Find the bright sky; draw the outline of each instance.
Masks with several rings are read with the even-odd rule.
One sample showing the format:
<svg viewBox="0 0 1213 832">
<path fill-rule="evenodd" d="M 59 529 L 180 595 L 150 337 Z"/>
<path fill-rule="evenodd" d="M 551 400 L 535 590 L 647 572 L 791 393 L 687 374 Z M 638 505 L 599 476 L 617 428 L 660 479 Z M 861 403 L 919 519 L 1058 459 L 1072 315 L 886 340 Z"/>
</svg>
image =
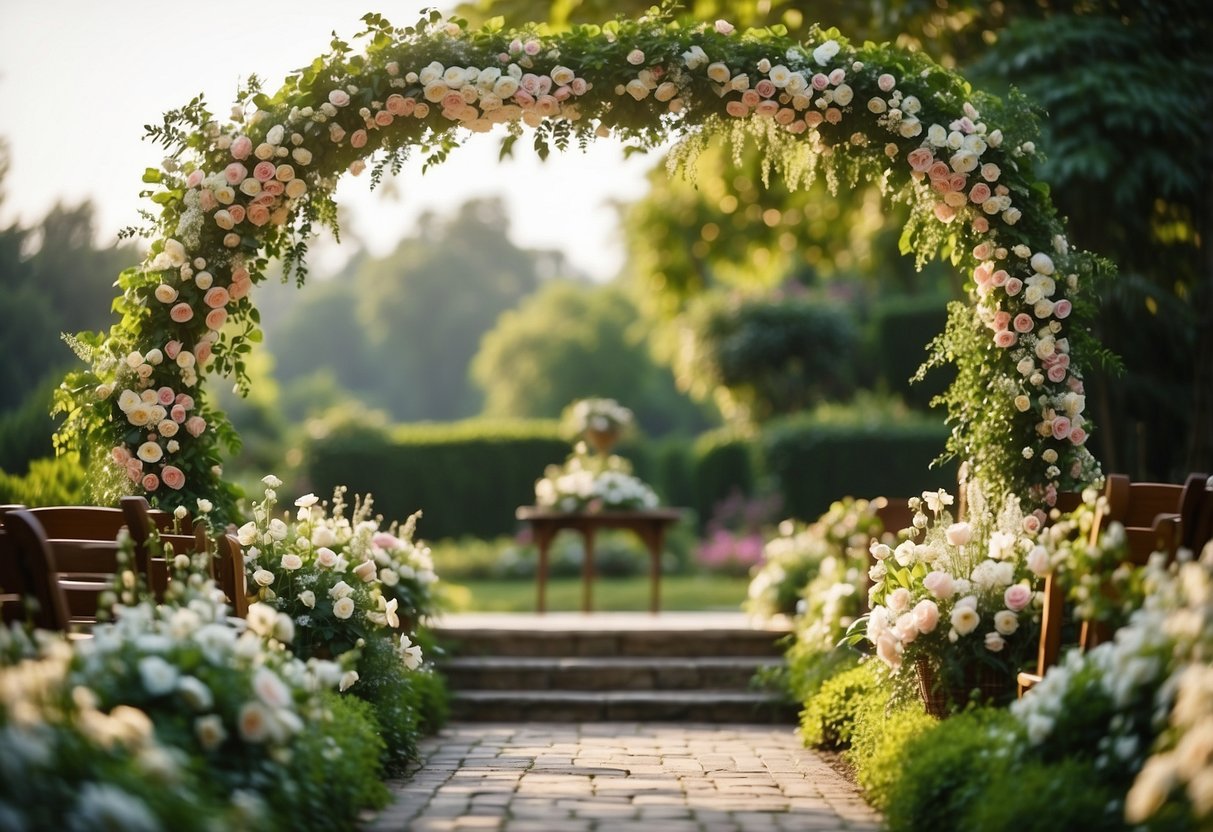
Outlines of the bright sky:
<svg viewBox="0 0 1213 832">
<path fill-rule="evenodd" d="M 333 30 L 347 38 L 360 28 L 359 17 L 375 10 L 399 26 L 414 22 L 423 6 L 451 6 L 441 0 L 259 0 L 255 3 L 215 0 L 205 4 L 155 0 L 0 0 L 0 134 L 9 144 L 11 168 L 3 185 L 0 224 L 37 222 L 57 201 L 72 204 L 91 198 L 98 207 L 99 235 L 106 242 L 122 227 L 137 223 L 142 170 L 159 164 L 163 154 L 142 139 L 143 127 L 202 92 L 214 114 L 226 114 L 241 79 L 256 73 L 272 93 L 287 73 L 325 52 Z M 656 156 L 624 158 L 618 145 L 600 140 L 585 153 L 555 154 L 544 164 L 519 142 L 516 161 L 497 163 L 498 134 L 472 138 L 445 163 L 421 176 L 419 158 L 389 187 L 371 193 L 364 178 L 342 180 L 337 201 L 350 212 L 343 229 L 346 240 L 357 237 L 378 255 L 390 251 L 427 209 L 446 213 L 470 197 L 500 193 L 510 212 L 513 238 L 519 246 L 563 249 L 575 267 L 600 280 L 613 276 L 623 264 L 623 251 L 612 201 L 633 201 L 646 193 L 645 175 L 656 163 Z M 536 3 L 538 17 L 546 4 Z"/>
</svg>

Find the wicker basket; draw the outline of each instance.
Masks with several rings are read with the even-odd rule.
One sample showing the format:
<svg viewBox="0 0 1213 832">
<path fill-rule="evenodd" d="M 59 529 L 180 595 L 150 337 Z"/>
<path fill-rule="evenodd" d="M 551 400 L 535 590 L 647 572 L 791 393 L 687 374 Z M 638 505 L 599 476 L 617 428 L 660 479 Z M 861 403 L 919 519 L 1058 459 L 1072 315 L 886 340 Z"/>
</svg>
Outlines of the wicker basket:
<svg viewBox="0 0 1213 832">
<path fill-rule="evenodd" d="M 925 659 L 919 658 L 914 667 L 920 694 L 927 713 L 936 718 L 942 719 L 948 716 L 954 708 L 962 708 L 971 702 L 1003 704 L 1014 697 L 1014 674 L 982 664 L 966 667 L 963 685 L 948 687 L 938 680 L 933 667 Z"/>
<path fill-rule="evenodd" d="M 599 454 L 603 456 L 609 455 L 611 451 L 620 438 L 620 431 L 616 429 L 600 430 L 589 428 L 584 431 L 584 436 L 588 444 Z"/>
</svg>

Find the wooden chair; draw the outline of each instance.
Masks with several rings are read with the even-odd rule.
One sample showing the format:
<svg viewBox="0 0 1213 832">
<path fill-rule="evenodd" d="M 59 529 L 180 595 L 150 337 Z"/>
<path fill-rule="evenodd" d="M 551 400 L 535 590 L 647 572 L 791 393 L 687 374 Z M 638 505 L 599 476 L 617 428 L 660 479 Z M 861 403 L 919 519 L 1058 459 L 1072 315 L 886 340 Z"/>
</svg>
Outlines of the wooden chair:
<svg viewBox="0 0 1213 832">
<path fill-rule="evenodd" d="M 1180 508 L 1204 503 L 1193 493 L 1208 477 L 1193 474 L 1184 485 L 1164 483 L 1133 483 L 1124 475 L 1113 474 L 1108 476 L 1104 491 L 1105 500 L 1097 509 L 1088 542 L 1095 544 L 1111 522 L 1119 522 L 1124 526 L 1128 551 L 1127 563 L 1144 565 L 1152 553 L 1160 551 L 1173 559 L 1184 537 Z M 1045 579 L 1040 641 L 1035 672 L 1020 672 L 1017 678 L 1021 697 L 1042 679 L 1047 669 L 1058 662 L 1062 649 L 1063 629 L 1067 622 L 1063 589 L 1051 572 Z M 1097 622 L 1082 621 L 1079 635 L 1079 648 L 1087 649 L 1111 637 L 1110 628 Z"/>
<path fill-rule="evenodd" d="M 216 582 L 226 596 L 232 608 L 232 615 L 241 618 L 247 617 L 249 603 L 248 599 L 245 567 L 242 546 L 233 534 L 224 534 L 218 538 L 215 564 Z"/>
<path fill-rule="evenodd" d="M 25 507 L 20 505 L 0 505 L 0 620 L 5 624 L 26 620 L 28 615 L 29 585 L 18 550 L 3 526 L 3 518 L 7 513 Z"/>
</svg>

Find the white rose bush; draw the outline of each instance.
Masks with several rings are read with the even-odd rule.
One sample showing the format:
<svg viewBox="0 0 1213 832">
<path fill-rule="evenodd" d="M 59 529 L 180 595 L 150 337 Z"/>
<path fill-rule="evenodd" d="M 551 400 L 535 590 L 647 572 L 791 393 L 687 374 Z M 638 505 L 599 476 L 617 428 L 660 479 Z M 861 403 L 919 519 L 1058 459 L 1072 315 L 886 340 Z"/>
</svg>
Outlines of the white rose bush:
<svg viewBox="0 0 1213 832">
<path fill-rule="evenodd" d="M 653 509 L 659 505 L 659 500 L 652 488 L 634 475 L 630 463 L 618 455 L 591 454 L 584 443 L 579 442 L 563 464 L 547 466 L 543 477 L 535 483 L 535 505 L 565 512 L 593 512 L 617 510 Z"/>
<path fill-rule="evenodd" d="M 1028 564 L 1040 525 L 1036 515 L 1024 515 L 1014 496 L 999 504 L 989 504 L 980 485 L 967 486 L 968 520 L 956 522 L 949 508 L 955 499 L 945 491 L 928 492 L 910 501 L 915 513 L 913 526 L 905 531 L 896 547 L 874 540 L 871 551 L 876 563 L 870 568 L 869 611 L 856 629 L 873 647 L 876 655 L 902 689 L 917 685 L 932 710 L 942 713 L 952 706 L 964 706 L 980 680 L 987 680 L 980 697 L 1006 703 L 1015 693 L 1015 677 L 1027 657 L 1035 654 L 1039 639 L 1041 574 L 1033 573 Z"/>
</svg>

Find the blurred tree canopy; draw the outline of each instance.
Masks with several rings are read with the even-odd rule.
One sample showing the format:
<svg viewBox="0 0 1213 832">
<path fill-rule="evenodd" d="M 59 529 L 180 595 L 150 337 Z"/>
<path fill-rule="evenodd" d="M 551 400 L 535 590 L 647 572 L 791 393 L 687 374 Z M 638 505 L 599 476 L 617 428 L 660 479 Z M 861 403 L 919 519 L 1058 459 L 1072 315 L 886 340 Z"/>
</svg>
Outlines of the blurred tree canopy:
<svg viewBox="0 0 1213 832">
<path fill-rule="evenodd" d="M 504 207 L 497 199 L 468 202 L 448 219 L 429 215 L 421 220 L 416 235 L 402 241 L 394 252 L 381 260 L 361 258 L 337 280 L 315 281 L 308 291 L 266 326 L 266 343 L 276 359 L 276 374 L 288 399 L 297 400 L 290 388 L 298 381 L 329 400 L 344 390 L 373 407 L 382 408 L 398 421 L 449 420 L 475 415 L 481 410 L 481 394 L 468 377 L 468 368 L 484 334 L 494 326 L 499 316 L 536 290 L 543 276 L 563 268 L 562 260 L 554 254 L 521 250 L 510 241 Z"/>
<path fill-rule="evenodd" d="M 865 3 L 824 0 L 808 9 L 784 0 L 687 0 L 677 12 L 696 22 L 723 17 L 740 26 L 786 25 L 792 34 L 807 35 L 809 25 L 835 26 L 850 40 L 892 41 L 962 69 L 975 86 L 998 93 L 1016 86 L 1041 107 L 1045 163 L 1038 171 L 1052 186 L 1052 199 L 1069 222 L 1071 243 L 1108 257 L 1120 267 L 1120 277 L 1102 288 L 1101 340 L 1124 358 L 1125 375 L 1092 374 L 1089 386 L 1100 431 L 1093 437 L 1106 468 L 1142 478 L 1174 478 L 1189 470 L 1213 470 L 1213 326 L 1213 261 L 1208 248 L 1213 229 L 1213 151 L 1207 126 L 1213 103 L 1213 7 L 1203 0 L 871 0 Z M 759 184 L 747 155 L 748 187 L 722 158 L 698 168 L 693 189 L 664 181 L 628 217 L 635 266 L 650 295 L 645 309 L 675 315 L 689 296 L 718 284 L 745 282 L 764 288 L 806 264 L 821 273 L 827 264 L 875 271 L 883 284 L 894 272 L 845 246 L 846 231 L 870 227 L 870 205 L 863 191 L 834 197 L 816 190 L 792 195 Z M 554 28 L 641 14 L 653 4 L 647 0 L 560 0 L 543 6 L 523 0 L 476 0 L 459 5 L 459 12 L 474 22 L 499 14 L 515 25 L 540 15 Z"/>
<path fill-rule="evenodd" d="M 638 326 L 638 309 L 618 285 L 601 286 L 558 280 L 549 282 L 516 309 L 506 312 L 484 338 L 472 365 L 472 375 L 485 397 L 484 415 L 513 418 L 558 418 L 564 407 L 576 398 L 613 397 L 633 410 L 640 427 L 651 436 L 677 430 L 696 431 L 708 424 L 704 413 L 676 391 L 670 371 L 653 363 L 646 346 L 644 326 Z"/>
</svg>

